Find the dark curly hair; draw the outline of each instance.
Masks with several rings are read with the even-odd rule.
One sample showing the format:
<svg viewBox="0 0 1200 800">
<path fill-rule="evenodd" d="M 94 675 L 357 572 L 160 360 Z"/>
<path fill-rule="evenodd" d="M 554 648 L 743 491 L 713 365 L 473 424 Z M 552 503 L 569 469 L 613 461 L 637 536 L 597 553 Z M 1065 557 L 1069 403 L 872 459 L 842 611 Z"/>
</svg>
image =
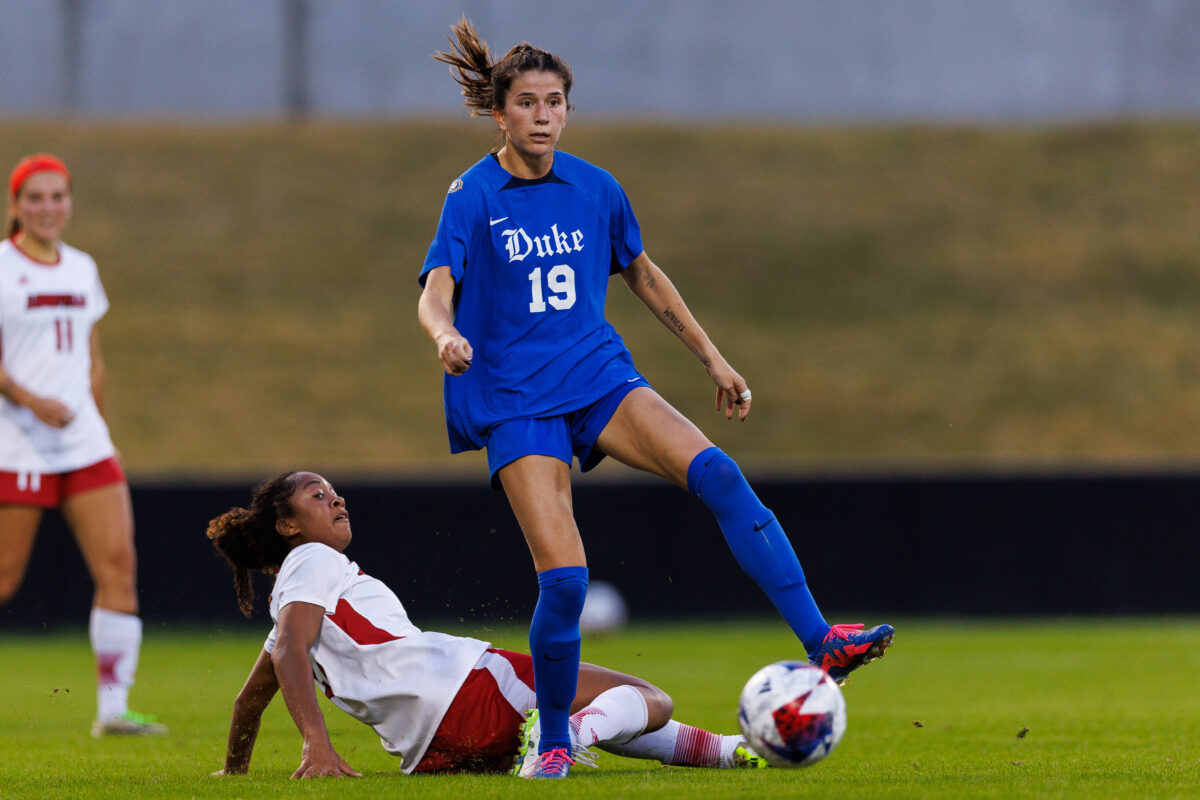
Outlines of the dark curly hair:
<svg viewBox="0 0 1200 800">
<path fill-rule="evenodd" d="M 271 573 L 277 571 L 291 548 L 276 529 L 276 521 L 292 514 L 291 499 L 296 490 L 296 472 L 285 472 L 254 488 L 249 508 L 235 507 L 208 522 L 206 534 L 216 549 L 232 568 L 239 609 L 246 617 L 250 617 L 253 609 L 254 593 L 249 572 L 255 570 Z"/>
<path fill-rule="evenodd" d="M 438 51 L 432 58 L 450 65 L 453 78 L 461 86 L 466 106 L 473 116 L 490 116 L 494 108 L 503 108 L 509 91 L 515 78 L 528 71 L 542 71 L 557 74 L 562 81 L 564 94 L 568 100 L 573 84 L 573 72 L 564 59 L 524 42 L 515 46 L 493 64 L 490 48 L 480 37 L 473 24 L 464 16 L 452 27 L 453 37 L 447 37 L 450 44 L 449 52 Z"/>
</svg>

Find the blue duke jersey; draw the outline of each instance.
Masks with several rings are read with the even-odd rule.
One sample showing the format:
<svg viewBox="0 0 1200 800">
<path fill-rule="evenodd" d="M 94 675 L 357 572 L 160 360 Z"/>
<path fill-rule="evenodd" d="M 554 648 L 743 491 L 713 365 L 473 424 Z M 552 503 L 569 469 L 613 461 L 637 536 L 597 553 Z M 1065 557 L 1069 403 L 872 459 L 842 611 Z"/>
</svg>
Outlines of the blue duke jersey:
<svg viewBox="0 0 1200 800">
<path fill-rule="evenodd" d="M 472 366 L 462 375 L 444 377 L 445 411 L 452 452 L 483 448 L 492 425 L 511 419 L 556 416 L 587 406 L 622 383 L 638 376 L 627 348 L 603 314 L 610 275 L 627 267 L 642 251 L 640 228 L 624 191 L 609 173 L 559 150 L 550 173 L 539 180 L 513 178 L 491 154 L 482 159 L 451 185 L 420 278 L 422 285 L 430 269 L 448 265 L 456 282 L 455 327 L 473 346 Z"/>
</svg>

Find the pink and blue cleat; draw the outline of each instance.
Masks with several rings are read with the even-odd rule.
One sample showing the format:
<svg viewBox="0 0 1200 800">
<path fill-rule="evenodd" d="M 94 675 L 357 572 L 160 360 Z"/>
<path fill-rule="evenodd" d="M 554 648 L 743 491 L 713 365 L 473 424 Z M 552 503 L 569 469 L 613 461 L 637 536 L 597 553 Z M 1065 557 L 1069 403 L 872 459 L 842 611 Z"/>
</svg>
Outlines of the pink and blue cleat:
<svg viewBox="0 0 1200 800">
<path fill-rule="evenodd" d="M 540 724 L 537 708 L 528 711 L 520 733 L 521 743 L 511 774 L 518 777 L 555 779 L 567 777 L 571 766 L 581 763 L 596 768 L 595 753 L 572 741 L 572 751 L 565 748 L 554 748 L 539 754 Z"/>
<path fill-rule="evenodd" d="M 840 685 L 845 682 L 850 672 L 875 659 L 883 656 L 886 649 L 891 646 L 894 635 L 894 627 L 884 624 L 865 630 L 863 624 L 834 624 L 818 648 L 809 655 L 809 662 L 823 670 Z"/>
<path fill-rule="evenodd" d="M 568 776 L 570 768 L 576 762 L 571 757 L 566 748 L 555 748 L 540 754 L 532 766 L 530 773 L 524 777 L 535 779 L 551 779 L 564 778 Z"/>
</svg>

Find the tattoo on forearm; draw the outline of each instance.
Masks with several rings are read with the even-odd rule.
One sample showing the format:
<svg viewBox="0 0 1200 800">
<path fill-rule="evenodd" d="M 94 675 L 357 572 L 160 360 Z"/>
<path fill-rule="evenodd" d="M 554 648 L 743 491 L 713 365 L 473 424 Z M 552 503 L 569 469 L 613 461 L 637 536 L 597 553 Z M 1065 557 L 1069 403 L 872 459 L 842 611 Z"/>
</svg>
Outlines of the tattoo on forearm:
<svg viewBox="0 0 1200 800">
<path fill-rule="evenodd" d="M 685 330 L 685 326 L 682 322 L 671 309 L 667 308 L 663 313 L 664 318 L 679 332 L 683 332 Z"/>
<path fill-rule="evenodd" d="M 645 286 L 652 289 L 657 285 L 657 281 L 653 275 L 648 275 L 645 280 Z"/>
</svg>

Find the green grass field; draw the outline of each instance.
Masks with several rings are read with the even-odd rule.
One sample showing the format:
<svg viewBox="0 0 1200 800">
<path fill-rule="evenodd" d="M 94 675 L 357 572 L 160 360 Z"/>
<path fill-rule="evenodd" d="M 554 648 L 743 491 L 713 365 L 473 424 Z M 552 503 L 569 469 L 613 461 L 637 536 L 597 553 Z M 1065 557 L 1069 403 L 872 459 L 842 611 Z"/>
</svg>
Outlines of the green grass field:
<svg viewBox="0 0 1200 800">
<path fill-rule="evenodd" d="M 403 776 L 371 731 L 322 701 L 337 749 L 365 778 L 293 783 L 287 778 L 299 761 L 300 738 L 279 698 L 267 712 L 249 777 L 213 778 L 208 774 L 221 767 L 231 702 L 261 644 L 261 637 L 239 631 L 147 629 L 133 706 L 158 713 L 172 728 L 161 740 L 93 740 L 87 733 L 94 707 L 93 668 L 84 632 L 4 636 L 2 644 L 8 700 L 0 710 L 0 798 L 156 798 L 419 797 L 429 799 L 553 796 L 568 798 L 994 797 L 1119 798 L 1193 797 L 1200 782 L 1200 619 L 1109 620 L 900 621 L 896 644 L 885 659 L 856 674 L 845 688 L 850 722 L 842 745 L 825 761 L 809 769 L 723 772 L 674 768 L 602 754 L 600 770 L 577 769 L 569 783 L 546 786 L 498 776 Z M 727 732 L 734 731 L 736 697 L 743 681 L 763 663 L 794 655 L 794 645 L 777 625 L 723 623 L 633 627 L 613 638 L 585 640 L 585 659 L 647 677 L 673 694 L 677 719 Z M 523 648 L 524 631 L 463 631 L 507 647 Z"/>
</svg>

